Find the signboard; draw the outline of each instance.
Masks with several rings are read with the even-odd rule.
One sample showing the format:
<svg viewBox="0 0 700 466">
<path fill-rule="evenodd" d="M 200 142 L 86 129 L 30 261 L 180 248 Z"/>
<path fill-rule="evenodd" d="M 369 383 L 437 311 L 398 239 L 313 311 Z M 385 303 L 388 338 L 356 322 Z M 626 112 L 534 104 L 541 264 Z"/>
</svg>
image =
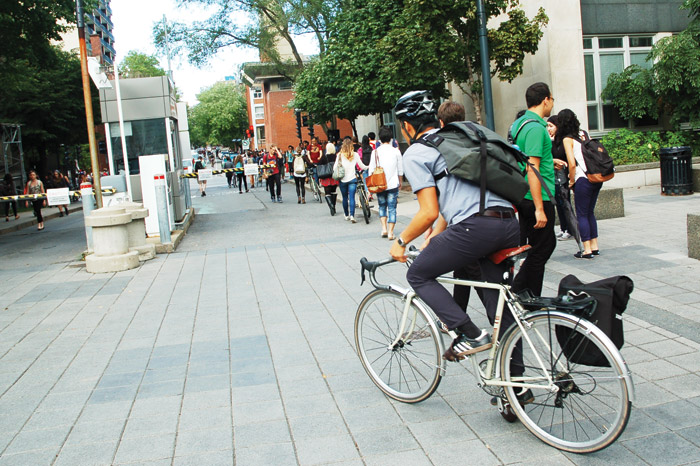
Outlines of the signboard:
<svg viewBox="0 0 700 466">
<path fill-rule="evenodd" d="M 48 203 L 49 206 L 64 205 L 70 204 L 69 193 L 69 188 L 57 188 L 55 189 L 47 189 L 46 191 Z"/>
<path fill-rule="evenodd" d="M 112 87 L 97 57 L 87 57 L 88 72 L 95 85 L 99 89 L 111 89 Z"/>
<path fill-rule="evenodd" d="M 244 167 L 244 175 L 247 176 L 258 176 L 259 174 L 259 165 L 257 164 L 245 164 Z"/>
<path fill-rule="evenodd" d="M 201 181 L 205 181 L 209 180 L 213 178 L 212 171 L 212 169 L 201 169 L 197 172 L 198 174 L 198 180 Z"/>
<path fill-rule="evenodd" d="M 250 139 L 244 139 L 241 141 L 242 147 L 244 150 L 249 149 L 250 145 Z"/>
</svg>

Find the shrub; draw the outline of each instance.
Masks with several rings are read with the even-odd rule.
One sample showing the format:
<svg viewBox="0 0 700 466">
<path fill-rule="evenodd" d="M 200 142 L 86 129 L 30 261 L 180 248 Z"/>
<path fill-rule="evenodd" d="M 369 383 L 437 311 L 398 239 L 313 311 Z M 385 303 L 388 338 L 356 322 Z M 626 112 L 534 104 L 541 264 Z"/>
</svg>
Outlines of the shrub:
<svg viewBox="0 0 700 466">
<path fill-rule="evenodd" d="M 658 161 L 659 150 L 664 147 L 687 146 L 691 147 L 694 155 L 698 155 L 700 151 L 700 135 L 693 131 L 634 131 L 627 129 L 618 129 L 607 134 L 600 140 L 613 159 L 616 165 L 623 165 L 653 162 Z"/>
</svg>

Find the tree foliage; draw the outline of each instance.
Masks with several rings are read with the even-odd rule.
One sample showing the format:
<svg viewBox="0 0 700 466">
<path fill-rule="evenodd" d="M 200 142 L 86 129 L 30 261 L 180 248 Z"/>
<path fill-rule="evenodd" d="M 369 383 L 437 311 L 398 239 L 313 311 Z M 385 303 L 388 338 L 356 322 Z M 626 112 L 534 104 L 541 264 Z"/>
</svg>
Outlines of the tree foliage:
<svg viewBox="0 0 700 466">
<path fill-rule="evenodd" d="M 695 125 L 700 124 L 700 17 L 700 0 L 686 0 L 682 7 L 690 11 L 693 18 L 687 28 L 676 35 L 659 40 L 653 47 L 647 59 L 652 62 L 651 69 L 646 69 L 636 66 L 631 66 L 619 73 L 610 74 L 601 98 L 610 100 L 624 118 L 632 119 L 647 116 L 656 118 L 664 114 L 669 116 L 671 125 L 678 127 L 682 122 L 690 122 Z"/>
<path fill-rule="evenodd" d="M 207 144 L 229 146 L 232 140 L 241 138 L 248 126 L 247 107 L 243 87 L 229 81 L 221 81 L 197 94 L 198 104 L 188 109 L 188 116 L 191 141 L 196 146 L 203 146 Z"/>
<path fill-rule="evenodd" d="M 22 124 L 23 146 L 28 160 L 27 166 L 34 165 L 45 168 L 49 154 L 57 155 L 61 144 L 71 145 L 85 142 L 87 138 L 79 58 L 50 44 L 61 39 L 60 35 L 75 23 L 75 0 L 28 0 L 23 2 L 11 1 L 0 2 L 0 121 Z M 93 105 L 98 109 L 97 92 L 93 87 Z M 95 2 L 85 2 L 86 9 L 94 7 Z"/>
<path fill-rule="evenodd" d="M 171 53 L 177 54 L 186 51 L 189 62 L 199 66 L 204 64 L 221 49 L 231 46 L 249 46 L 259 49 L 266 60 L 278 64 L 289 62 L 278 54 L 276 44 L 280 41 L 288 45 L 294 58 L 291 62 L 296 66 L 295 71 L 301 70 L 305 64 L 295 39 L 301 34 L 313 34 L 317 40 L 321 54 L 325 52 L 325 43 L 328 35 L 327 27 L 335 16 L 340 0 L 179 0 L 179 6 L 204 6 L 213 12 L 206 20 L 188 24 L 180 23 L 154 24 L 154 38 L 157 46 L 162 50 L 169 46 Z M 169 39 L 166 45 L 166 31 Z"/>
<path fill-rule="evenodd" d="M 148 77 L 165 76 L 166 72 L 160 66 L 158 58 L 154 55 L 149 55 L 133 50 L 132 49 L 124 58 L 119 65 L 119 72 L 121 77 L 126 78 L 137 78 Z"/>
<path fill-rule="evenodd" d="M 399 96 L 408 90 L 422 88 L 433 89 L 437 95 L 445 94 L 445 84 L 453 81 L 470 97 L 479 117 L 482 98 L 482 85 L 476 4 L 475 0 L 435 0 L 428 3 L 422 0 L 350 0 L 343 3 L 343 8 L 330 28 L 327 53 L 301 73 L 296 83 L 295 105 L 316 114 L 336 113 L 347 118 L 388 111 Z M 524 57 L 536 51 L 548 18 L 542 9 L 530 20 L 520 8 L 517 0 L 486 1 L 487 17 L 503 16 L 504 20 L 488 30 L 492 75 L 509 82 L 522 73 Z"/>
</svg>

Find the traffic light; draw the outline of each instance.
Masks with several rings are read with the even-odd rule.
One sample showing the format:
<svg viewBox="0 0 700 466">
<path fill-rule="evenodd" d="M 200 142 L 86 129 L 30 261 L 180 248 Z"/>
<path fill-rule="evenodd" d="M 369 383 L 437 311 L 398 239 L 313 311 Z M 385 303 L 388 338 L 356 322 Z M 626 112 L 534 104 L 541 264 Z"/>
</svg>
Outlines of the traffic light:
<svg viewBox="0 0 700 466">
<path fill-rule="evenodd" d="M 107 150 L 106 141 L 99 141 L 98 144 L 98 150 L 99 154 L 103 154 L 103 155 L 107 154 Z"/>
<path fill-rule="evenodd" d="M 300 141 L 302 140 L 302 136 L 301 129 L 302 123 L 301 114 L 299 111 L 295 111 L 296 123 L 296 132 L 297 136 Z"/>
<path fill-rule="evenodd" d="M 314 130 L 313 126 L 314 126 L 310 115 L 308 116 L 306 125 L 308 128 L 309 137 L 312 138 L 314 138 Z"/>
</svg>

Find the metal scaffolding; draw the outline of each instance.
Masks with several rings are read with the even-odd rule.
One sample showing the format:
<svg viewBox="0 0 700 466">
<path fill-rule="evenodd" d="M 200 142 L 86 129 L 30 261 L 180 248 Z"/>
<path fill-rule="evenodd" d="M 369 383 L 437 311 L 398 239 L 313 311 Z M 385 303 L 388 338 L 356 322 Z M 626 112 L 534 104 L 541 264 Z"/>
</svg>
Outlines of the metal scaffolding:
<svg viewBox="0 0 700 466">
<path fill-rule="evenodd" d="M 24 166 L 24 161 L 22 143 L 21 128 L 21 124 L 4 123 L 0 123 L 2 127 L 2 144 L 0 149 L 3 161 L 3 174 L 10 173 L 14 178 L 16 185 L 24 186 L 27 181 Z M 16 181 L 20 181 L 19 185 Z"/>
</svg>

